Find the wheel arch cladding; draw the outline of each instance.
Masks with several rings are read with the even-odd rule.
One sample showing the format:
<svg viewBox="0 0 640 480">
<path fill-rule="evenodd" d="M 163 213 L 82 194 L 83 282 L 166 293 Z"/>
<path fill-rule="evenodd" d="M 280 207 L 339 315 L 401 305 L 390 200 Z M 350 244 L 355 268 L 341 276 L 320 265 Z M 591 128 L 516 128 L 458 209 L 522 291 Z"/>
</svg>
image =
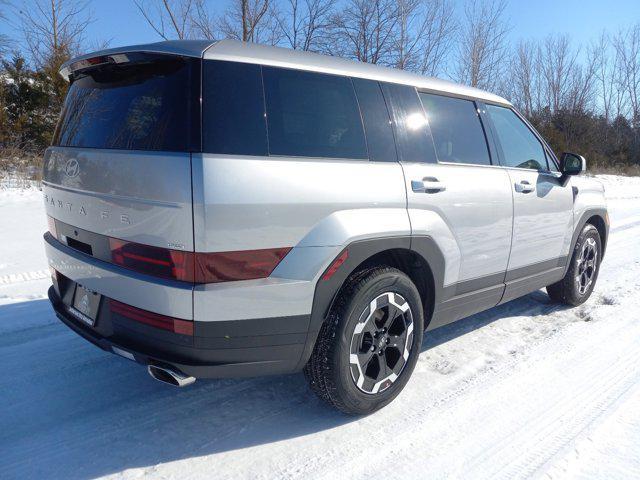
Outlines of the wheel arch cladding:
<svg viewBox="0 0 640 480">
<path fill-rule="evenodd" d="M 605 253 L 608 234 L 608 226 L 604 218 L 599 214 L 591 215 L 581 227 L 580 229 L 581 231 L 585 224 L 589 224 L 593 225 L 597 229 L 600 236 L 602 247 L 602 259 Z"/>
<path fill-rule="evenodd" d="M 339 258 L 347 249 L 348 257 L 329 279 L 325 280 L 322 274 L 315 289 L 310 324 L 304 351 L 299 365 L 300 369 L 308 360 L 322 325 L 326 319 L 335 299 L 344 286 L 347 280 L 353 273 L 371 267 L 383 265 L 397 268 L 405 273 L 414 283 L 420 294 L 424 310 L 424 328 L 428 326 L 442 290 L 444 275 L 444 257 L 433 239 L 427 236 L 414 237 L 408 236 L 391 237 L 361 240 L 350 243 L 335 258 Z M 332 267 L 333 261 L 327 269 Z"/>
<path fill-rule="evenodd" d="M 571 259 L 579 236 L 586 224 L 591 224 L 599 231 L 602 247 L 602 258 L 604 258 L 609 228 L 609 226 L 606 220 L 607 216 L 607 210 L 604 208 L 592 208 L 584 211 L 576 223 L 572 238 L 569 259 L 566 263 L 564 272 L 565 276 L 571 264 L 570 258 Z"/>
</svg>

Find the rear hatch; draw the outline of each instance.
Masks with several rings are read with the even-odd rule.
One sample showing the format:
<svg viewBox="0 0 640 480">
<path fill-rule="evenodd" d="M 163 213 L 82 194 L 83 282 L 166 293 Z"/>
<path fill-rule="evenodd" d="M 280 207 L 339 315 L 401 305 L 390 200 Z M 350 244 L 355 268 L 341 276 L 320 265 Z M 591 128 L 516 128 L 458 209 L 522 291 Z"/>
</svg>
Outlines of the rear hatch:
<svg viewBox="0 0 640 480">
<path fill-rule="evenodd" d="M 191 167 L 191 152 L 200 148 L 200 58 L 154 53 L 129 52 L 87 59 L 70 65 L 70 87 L 53 140 L 53 145 L 45 153 L 43 184 L 47 214 L 58 241 L 84 253 L 106 261 L 113 260 L 113 249 L 127 242 L 177 251 L 193 252 L 193 229 Z"/>
</svg>

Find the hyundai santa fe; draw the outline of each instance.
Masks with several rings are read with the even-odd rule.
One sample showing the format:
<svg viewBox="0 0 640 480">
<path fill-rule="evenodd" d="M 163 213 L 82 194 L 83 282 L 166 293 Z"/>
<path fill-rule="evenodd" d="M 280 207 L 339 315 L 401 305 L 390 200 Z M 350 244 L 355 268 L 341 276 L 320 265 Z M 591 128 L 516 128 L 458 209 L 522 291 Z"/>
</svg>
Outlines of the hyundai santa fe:
<svg viewBox="0 0 640 480">
<path fill-rule="evenodd" d="M 391 402 L 404 387 L 416 364 L 425 332 L 545 287 L 552 300 L 570 305 L 582 304 L 592 293 L 605 250 L 609 225 L 602 184 L 583 176 L 585 159 L 569 152 L 557 158 L 544 140 L 505 98 L 476 89 L 396 70 L 309 53 L 226 40 L 218 42 L 172 41 L 106 50 L 73 59 L 61 68 L 69 89 L 51 147 L 45 153 L 43 188 L 49 227 L 44 239 L 53 282 L 48 294 L 59 319 L 78 334 L 103 349 L 146 366 L 155 379 L 182 387 L 196 379 L 304 372 L 313 390 L 331 405 L 349 414 L 367 414 Z"/>
</svg>

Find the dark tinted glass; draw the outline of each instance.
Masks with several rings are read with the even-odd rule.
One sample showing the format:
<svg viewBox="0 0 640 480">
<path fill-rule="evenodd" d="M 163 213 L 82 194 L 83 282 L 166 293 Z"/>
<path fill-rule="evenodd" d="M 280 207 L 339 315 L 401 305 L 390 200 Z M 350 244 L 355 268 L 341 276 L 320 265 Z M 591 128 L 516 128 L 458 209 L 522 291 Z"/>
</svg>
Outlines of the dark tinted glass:
<svg viewBox="0 0 640 480">
<path fill-rule="evenodd" d="M 436 163 L 436 159 L 434 147 L 428 132 L 426 119 L 423 108 L 415 88 L 394 84 L 382 83 L 382 88 L 389 107 L 394 127 L 399 159 L 406 162 Z"/>
<path fill-rule="evenodd" d="M 366 158 L 366 149 L 362 124 L 351 80 L 345 77 L 267 67 L 263 67 L 263 76 L 266 99 L 268 126 L 269 149 L 271 154 L 297 156 L 345 158 Z"/>
<path fill-rule="evenodd" d="M 267 140 L 263 92 L 261 74 L 259 65 L 217 61 L 205 61 L 203 67 L 203 151 L 213 153 L 256 155 L 267 155 Z"/>
<path fill-rule="evenodd" d="M 503 153 L 505 166 L 524 168 L 528 168 L 538 170 L 546 170 L 546 158 L 542 145 L 531 131 L 525 124 L 511 109 L 492 105 L 486 105 L 487 111 L 495 128 Z"/>
<path fill-rule="evenodd" d="M 180 151 L 191 150 L 191 131 L 193 109 L 197 107 L 191 94 L 193 80 L 198 78 L 199 66 L 194 66 L 195 61 L 174 56 L 142 56 L 142 62 L 120 65 L 111 64 L 91 69 L 79 75 L 70 86 L 54 138 L 54 144 L 64 146 L 112 149 Z M 200 130 L 195 124 L 192 129 Z"/>
<path fill-rule="evenodd" d="M 484 134 L 476 108 L 472 101 L 430 94 L 420 93 L 420 97 L 424 106 L 435 147 L 438 160 L 442 162 L 449 162 L 487 165 L 491 163 Z"/>
<path fill-rule="evenodd" d="M 397 157 L 394 138 L 390 118 L 379 83 L 376 81 L 354 78 L 353 83 L 362 115 L 365 128 L 366 141 L 370 160 L 377 161 L 397 161 Z"/>
</svg>

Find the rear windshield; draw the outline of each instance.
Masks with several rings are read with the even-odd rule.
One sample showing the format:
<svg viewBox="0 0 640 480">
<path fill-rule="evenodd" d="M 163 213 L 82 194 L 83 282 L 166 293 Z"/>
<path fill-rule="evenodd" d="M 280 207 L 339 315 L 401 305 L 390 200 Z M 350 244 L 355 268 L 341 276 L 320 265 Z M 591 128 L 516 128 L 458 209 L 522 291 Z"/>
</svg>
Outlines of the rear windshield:
<svg viewBox="0 0 640 480">
<path fill-rule="evenodd" d="M 93 68 L 76 75 L 69 89 L 54 138 L 54 145 L 76 147 L 110 149 L 172 151 L 190 151 L 192 142 L 191 129 L 199 130 L 199 126 L 192 124 L 196 106 L 192 98 L 192 84 L 199 81 L 197 69 L 200 62 L 176 56 L 158 55 L 138 55 L 135 63 L 118 65 L 112 64 Z"/>
</svg>

